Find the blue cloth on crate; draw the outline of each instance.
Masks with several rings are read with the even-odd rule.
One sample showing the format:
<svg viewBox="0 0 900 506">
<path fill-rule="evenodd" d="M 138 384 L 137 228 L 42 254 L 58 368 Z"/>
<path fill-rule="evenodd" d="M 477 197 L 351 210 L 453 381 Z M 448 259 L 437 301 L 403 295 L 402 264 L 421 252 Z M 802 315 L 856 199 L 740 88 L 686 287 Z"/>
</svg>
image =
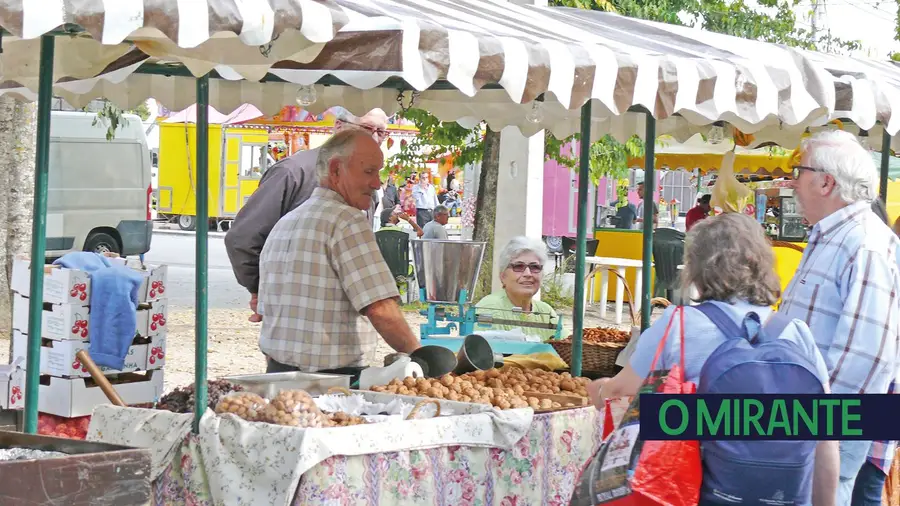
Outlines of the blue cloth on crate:
<svg viewBox="0 0 900 506">
<path fill-rule="evenodd" d="M 53 262 L 66 268 L 79 269 L 89 273 L 91 280 L 91 290 L 89 324 L 90 334 L 89 353 L 96 365 L 122 370 L 129 349 L 134 339 L 137 325 L 138 292 L 144 277 L 134 270 L 124 266 L 113 266 L 107 257 L 91 252 L 72 252 Z"/>
</svg>

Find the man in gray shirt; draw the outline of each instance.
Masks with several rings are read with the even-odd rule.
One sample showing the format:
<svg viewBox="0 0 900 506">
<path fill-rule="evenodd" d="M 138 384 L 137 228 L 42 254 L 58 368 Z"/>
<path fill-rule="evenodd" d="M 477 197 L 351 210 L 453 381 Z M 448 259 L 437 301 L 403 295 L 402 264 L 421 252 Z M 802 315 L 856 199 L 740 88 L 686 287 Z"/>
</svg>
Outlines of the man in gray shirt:
<svg viewBox="0 0 900 506">
<path fill-rule="evenodd" d="M 259 282 L 259 257 L 268 235 L 279 219 L 306 201 L 318 185 L 314 167 L 319 154 L 317 148 L 299 152 L 282 160 L 266 170 L 261 179 L 258 187 L 238 213 L 225 237 L 225 247 L 238 282 L 250 292 L 251 322 L 261 322 L 261 317 L 257 312 L 257 298 Z M 388 118 L 383 110 L 375 108 L 362 117 L 357 117 L 344 110 L 340 110 L 335 120 L 334 132 L 350 128 L 368 130 L 380 145 L 387 137 Z M 370 221 L 374 226 L 375 212 L 378 203 L 377 194 L 373 193 L 371 206 L 368 212 Z"/>
<path fill-rule="evenodd" d="M 449 218 L 449 211 L 444 205 L 437 205 L 433 211 L 433 220 L 427 223 L 423 228 L 424 233 L 421 239 L 429 239 L 446 240 L 449 238 L 445 228 Z"/>
</svg>

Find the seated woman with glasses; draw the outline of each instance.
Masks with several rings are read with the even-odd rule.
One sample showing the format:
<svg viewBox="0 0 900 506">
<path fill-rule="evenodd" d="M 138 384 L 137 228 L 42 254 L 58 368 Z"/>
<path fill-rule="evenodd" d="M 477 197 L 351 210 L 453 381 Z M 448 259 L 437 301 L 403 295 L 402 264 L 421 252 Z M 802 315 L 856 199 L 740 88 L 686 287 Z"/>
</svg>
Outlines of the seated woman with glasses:
<svg viewBox="0 0 900 506">
<path fill-rule="evenodd" d="M 483 298 L 476 305 L 478 316 L 490 315 L 497 319 L 556 324 L 559 316 L 550 305 L 539 300 L 534 300 L 534 296 L 541 288 L 544 270 L 548 262 L 547 246 L 540 240 L 522 236 L 512 238 L 499 255 L 500 266 L 504 266 L 500 273 L 502 289 Z M 545 339 L 555 336 L 555 330 L 494 324 L 490 330 L 513 330 L 519 328 L 524 334 Z M 486 327 L 477 324 L 475 332 Z"/>
</svg>

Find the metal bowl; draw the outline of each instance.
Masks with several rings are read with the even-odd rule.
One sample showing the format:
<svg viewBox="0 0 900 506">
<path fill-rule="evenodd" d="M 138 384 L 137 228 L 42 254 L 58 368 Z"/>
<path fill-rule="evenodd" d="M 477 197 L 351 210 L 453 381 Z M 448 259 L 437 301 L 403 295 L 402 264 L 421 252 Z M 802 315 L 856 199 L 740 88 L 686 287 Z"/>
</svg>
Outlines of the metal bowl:
<svg viewBox="0 0 900 506">
<path fill-rule="evenodd" d="M 233 376 L 222 378 L 234 384 L 242 386 L 244 390 L 271 399 L 284 390 L 303 390 L 314 396 L 326 394 L 329 389 L 335 387 L 341 387 L 349 389 L 351 382 L 351 376 L 334 374 L 294 372 L 282 372 L 261 374 Z"/>
</svg>

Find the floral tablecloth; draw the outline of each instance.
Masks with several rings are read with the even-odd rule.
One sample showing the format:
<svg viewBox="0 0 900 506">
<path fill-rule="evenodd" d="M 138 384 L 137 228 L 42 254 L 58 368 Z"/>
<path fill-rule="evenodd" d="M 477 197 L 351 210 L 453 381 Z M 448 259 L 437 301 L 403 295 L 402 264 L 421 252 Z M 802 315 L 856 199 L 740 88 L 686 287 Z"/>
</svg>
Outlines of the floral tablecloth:
<svg viewBox="0 0 900 506">
<path fill-rule="evenodd" d="M 305 472 L 297 489 L 292 505 L 412 505 L 431 504 L 439 506 L 471 505 L 476 506 L 549 506 L 566 504 L 582 467 L 600 443 L 602 416 L 593 407 L 534 415 L 529 431 L 509 450 L 467 446 L 445 446 L 421 450 L 390 452 L 356 456 L 332 456 Z M 199 438 L 189 434 L 177 449 L 173 460 L 154 483 L 154 505 L 212 505 Z M 251 498 L 236 498 L 236 504 L 252 504 Z"/>
</svg>

